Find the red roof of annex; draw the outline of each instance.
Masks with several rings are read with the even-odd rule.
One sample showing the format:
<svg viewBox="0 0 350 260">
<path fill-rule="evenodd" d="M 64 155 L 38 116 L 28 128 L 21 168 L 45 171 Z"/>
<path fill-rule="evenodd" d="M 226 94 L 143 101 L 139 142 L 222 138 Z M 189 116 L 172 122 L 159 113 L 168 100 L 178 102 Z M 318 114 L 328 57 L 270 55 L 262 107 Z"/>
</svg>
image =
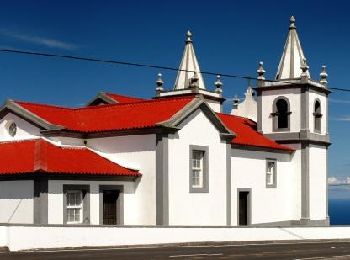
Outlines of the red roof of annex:
<svg viewBox="0 0 350 260">
<path fill-rule="evenodd" d="M 57 146 L 49 142 L 42 139 L 34 139 L 30 140 L 20 141 L 0 143 L 0 174 L 28 174 L 35 173 L 68 174 L 84 174 L 118 176 L 129 176 L 136 177 L 142 175 L 136 170 L 123 167 L 83 147 Z"/>
</svg>

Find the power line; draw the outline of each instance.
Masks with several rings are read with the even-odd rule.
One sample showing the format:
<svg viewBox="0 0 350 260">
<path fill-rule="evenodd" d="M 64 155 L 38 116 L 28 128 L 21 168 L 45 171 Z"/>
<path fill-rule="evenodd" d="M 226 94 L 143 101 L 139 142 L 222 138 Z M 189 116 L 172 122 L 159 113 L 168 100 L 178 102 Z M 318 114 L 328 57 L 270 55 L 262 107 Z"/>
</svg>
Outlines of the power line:
<svg viewBox="0 0 350 260">
<path fill-rule="evenodd" d="M 69 55 L 64 55 L 48 53 L 36 52 L 19 50 L 9 49 L 0 49 L 0 52 L 14 53 L 19 54 L 38 56 L 49 57 L 61 58 L 68 59 L 79 60 L 92 62 L 107 63 L 112 64 L 132 66 L 143 67 L 154 68 L 166 70 L 174 71 L 195 72 L 193 71 L 184 70 L 172 67 L 156 65 L 136 63 L 116 60 L 105 60 L 105 59 L 85 57 Z M 201 71 L 202 74 L 213 75 L 219 75 L 223 77 L 234 78 L 240 78 L 245 79 L 256 80 L 256 78 L 255 77 L 239 75 L 226 74 L 222 74 L 217 72 Z"/>
<path fill-rule="evenodd" d="M 185 70 L 172 67 L 156 65 L 129 62 L 116 60 L 109 60 L 97 58 L 84 57 L 80 56 L 70 55 L 64 55 L 48 53 L 28 51 L 11 49 L 0 49 L 0 52 L 7 53 L 11 53 L 27 55 L 47 57 L 61 58 L 65 59 L 80 60 L 84 61 L 93 62 L 112 64 L 131 66 L 142 67 L 153 68 L 165 70 L 175 71 L 194 72 L 194 71 Z M 216 72 L 205 71 L 201 71 L 202 74 L 211 75 L 219 75 L 222 77 L 233 78 L 237 78 L 249 80 L 257 80 L 256 77 L 241 75 L 228 74 L 224 74 Z M 333 90 L 346 92 L 350 92 L 350 89 L 340 88 L 328 88 Z M 264 82 L 277 82 L 279 81 L 265 79 Z"/>
</svg>

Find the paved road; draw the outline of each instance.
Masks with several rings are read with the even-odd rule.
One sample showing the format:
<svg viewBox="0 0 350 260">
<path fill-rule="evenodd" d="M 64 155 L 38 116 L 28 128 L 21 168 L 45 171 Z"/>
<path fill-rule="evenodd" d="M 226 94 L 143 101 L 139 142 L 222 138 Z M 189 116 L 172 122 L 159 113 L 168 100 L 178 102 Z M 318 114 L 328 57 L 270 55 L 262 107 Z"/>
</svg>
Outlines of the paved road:
<svg viewBox="0 0 350 260">
<path fill-rule="evenodd" d="M 101 260 L 118 259 L 132 260 L 139 259 L 143 260 L 154 259 L 182 260 L 185 259 L 302 259 L 306 260 L 327 259 L 350 259 L 350 241 L 317 241 L 313 242 L 277 243 L 251 244 L 218 244 L 198 245 L 176 246 L 149 247 L 127 248 L 101 248 L 78 250 L 70 250 L 31 252 L 9 253 L 0 253 L 0 260 L 23 260 L 21 259 L 32 260 L 36 259 L 45 260 L 62 260 L 66 259 L 73 260 L 89 260 L 97 259 Z"/>
</svg>

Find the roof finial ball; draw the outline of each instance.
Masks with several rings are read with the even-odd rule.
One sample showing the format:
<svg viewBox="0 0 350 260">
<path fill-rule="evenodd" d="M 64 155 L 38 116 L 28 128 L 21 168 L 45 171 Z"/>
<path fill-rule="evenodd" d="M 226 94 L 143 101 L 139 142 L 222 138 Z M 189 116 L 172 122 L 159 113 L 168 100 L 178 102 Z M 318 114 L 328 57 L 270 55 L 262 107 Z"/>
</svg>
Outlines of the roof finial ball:
<svg viewBox="0 0 350 260">
<path fill-rule="evenodd" d="M 160 96 L 160 92 L 161 94 L 164 90 L 163 85 L 164 83 L 162 78 L 162 74 L 160 73 L 158 73 L 156 83 L 156 96 Z"/>
<path fill-rule="evenodd" d="M 192 33 L 188 30 L 186 34 L 186 43 L 188 43 L 192 42 Z"/>
<path fill-rule="evenodd" d="M 264 83 L 265 78 L 264 75 L 264 74 L 266 71 L 264 69 L 262 60 L 261 62 L 260 60 L 257 71 L 258 76 L 257 77 L 258 83 L 258 87 L 262 87 Z"/>
<path fill-rule="evenodd" d="M 328 81 L 327 79 L 328 75 L 326 71 L 326 66 L 324 65 L 323 64 L 322 69 L 320 75 L 320 83 L 324 85 L 325 86 L 327 86 Z"/>
<path fill-rule="evenodd" d="M 289 29 L 296 29 L 295 23 L 295 19 L 294 16 L 291 16 L 290 19 L 290 24 Z"/>
<path fill-rule="evenodd" d="M 214 84 L 216 88 L 215 91 L 215 93 L 217 93 L 221 95 L 223 91 L 222 88 L 223 84 L 221 80 L 221 76 L 219 75 L 217 75 L 216 78 L 216 80 Z"/>
</svg>

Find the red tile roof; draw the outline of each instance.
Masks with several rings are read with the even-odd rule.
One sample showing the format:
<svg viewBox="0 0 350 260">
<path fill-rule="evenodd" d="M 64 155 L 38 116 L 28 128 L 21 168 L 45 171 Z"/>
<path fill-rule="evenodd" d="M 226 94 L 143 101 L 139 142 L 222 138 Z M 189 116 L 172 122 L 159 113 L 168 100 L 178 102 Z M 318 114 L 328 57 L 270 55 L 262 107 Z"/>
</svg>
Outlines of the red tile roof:
<svg viewBox="0 0 350 260">
<path fill-rule="evenodd" d="M 0 143 L 0 175 L 17 174 L 25 174 L 39 172 L 43 173 L 66 174 L 79 174 L 98 175 L 121 176 L 141 176 L 138 171 L 120 166 L 120 165 L 100 156 L 84 147 L 66 147 L 56 146 L 48 142 L 41 139 L 23 141 Z"/>
<path fill-rule="evenodd" d="M 234 132 L 237 136 L 230 142 L 233 144 L 245 146 L 249 146 L 266 148 L 278 150 L 282 150 L 292 152 L 294 150 L 286 146 L 278 144 L 277 142 L 268 138 L 256 130 L 256 123 L 249 119 L 233 115 L 228 114 L 216 113 L 219 117 L 226 126 L 229 129 Z"/>
<path fill-rule="evenodd" d="M 119 103 L 133 103 L 140 102 L 148 100 L 146 99 L 140 98 L 127 96 L 113 93 L 104 93 L 106 96 L 114 100 Z"/>
<path fill-rule="evenodd" d="M 155 127 L 157 123 L 168 120 L 196 97 L 193 96 L 186 96 L 188 97 L 168 98 L 149 100 L 135 103 L 115 104 L 111 104 L 100 106 L 93 106 L 74 109 L 41 104 L 22 102 L 14 102 L 18 105 L 50 123 L 50 124 L 63 126 L 65 129 L 84 132 L 94 132 L 114 130 L 138 129 Z"/>
</svg>

